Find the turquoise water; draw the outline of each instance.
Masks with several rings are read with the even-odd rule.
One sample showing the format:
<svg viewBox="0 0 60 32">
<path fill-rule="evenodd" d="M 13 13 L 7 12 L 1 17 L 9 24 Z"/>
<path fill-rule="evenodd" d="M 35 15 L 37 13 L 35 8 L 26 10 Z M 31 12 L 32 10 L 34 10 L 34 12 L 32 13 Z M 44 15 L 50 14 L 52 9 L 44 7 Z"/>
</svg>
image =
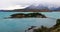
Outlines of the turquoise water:
<svg viewBox="0 0 60 32">
<path fill-rule="evenodd" d="M 24 18 L 20 19 L 0 19 L 0 32 L 23 32 L 27 29 L 32 26 L 34 26 L 41 27 L 39 26 L 43 25 L 47 27 L 51 27 L 56 24 L 56 20 L 55 19 L 43 18 Z"/>
<path fill-rule="evenodd" d="M 7 18 L 9 19 L 5 19 L 3 18 L 8 17 L 13 14 L 18 13 L 28 13 L 26 12 L 0 12 L 0 32 L 23 32 L 28 28 L 32 26 L 36 26 L 39 27 L 42 25 L 49 27 L 51 27 L 56 24 L 56 19 L 59 18 L 60 18 L 60 12 L 40 12 L 43 14 L 47 16 L 48 17 L 50 18 L 25 18 L 15 19 L 11 19 Z M 30 13 L 32 12 L 27 12 Z"/>
<path fill-rule="evenodd" d="M 40 12 L 43 14 L 47 16 L 47 17 L 56 18 L 60 18 L 60 12 Z M 0 12 L 0 18 L 8 17 L 13 14 L 18 13 L 33 13 L 31 12 Z"/>
</svg>

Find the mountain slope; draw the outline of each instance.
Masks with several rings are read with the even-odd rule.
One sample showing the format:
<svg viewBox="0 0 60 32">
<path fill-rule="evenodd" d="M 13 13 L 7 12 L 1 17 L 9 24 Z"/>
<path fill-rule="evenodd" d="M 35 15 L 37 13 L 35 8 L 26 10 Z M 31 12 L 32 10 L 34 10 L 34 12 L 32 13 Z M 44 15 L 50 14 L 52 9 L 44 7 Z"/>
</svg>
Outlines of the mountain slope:
<svg viewBox="0 0 60 32">
<path fill-rule="evenodd" d="M 0 11 L 4 12 L 8 11 L 6 12 L 53 12 L 60 11 L 60 5 L 59 7 L 55 5 L 45 4 L 40 4 L 36 5 L 38 4 L 34 4 L 32 5 L 31 5 L 23 9 L 19 9 L 9 10 L 2 10 L 4 11 L 0 10 Z"/>
</svg>

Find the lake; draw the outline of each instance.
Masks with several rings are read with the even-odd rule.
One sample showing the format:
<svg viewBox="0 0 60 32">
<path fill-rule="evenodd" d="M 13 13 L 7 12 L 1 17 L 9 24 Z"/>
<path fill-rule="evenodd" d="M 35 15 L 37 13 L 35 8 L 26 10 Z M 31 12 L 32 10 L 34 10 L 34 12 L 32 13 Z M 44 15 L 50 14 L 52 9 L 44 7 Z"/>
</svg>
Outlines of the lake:
<svg viewBox="0 0 60 32">
<path fill-rule="evenodd" d="M 3 18 L 8 17 L 13 14 L 18 13 L 33 13 L 31 12 L 0 12 L 0 32 L 23 32 L 27 29 L 32 26 L 35 26 L 40 27 L 42 25 L 49 27 L 51 27 L 56 24 L 56 19 L 59 18 L 60 18 L 60 12 L 40 12 L 43 14 L 47 16 L 48 17 L 50 18 L 20 18 L 18 19 L 19 18 L 15 19 L 7 18 L 9 19 L 5 19 Z"/>
<path fill-rule="evenodd" d="M 38 12 L 41 13 L 47 16 L 47 17 L 56 18 L 60 18 L 60 12 Z M 32 12 L 0 12 L 0 18 L 8 17 L 13 14 L 20 13 L 34 13 Z"/>
</svg>

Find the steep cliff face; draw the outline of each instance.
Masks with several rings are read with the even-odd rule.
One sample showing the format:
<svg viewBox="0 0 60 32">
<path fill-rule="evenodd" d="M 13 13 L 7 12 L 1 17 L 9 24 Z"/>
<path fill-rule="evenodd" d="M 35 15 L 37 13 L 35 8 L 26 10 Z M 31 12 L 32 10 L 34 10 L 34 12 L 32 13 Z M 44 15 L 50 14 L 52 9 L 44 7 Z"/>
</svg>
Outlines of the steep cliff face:
<svg viewBox="0 0 60 32">
<path fill-rule="evenodd" d="M 20 13 L 16 14 L 11 15 L 10 19 L 11 18 L 27 18 L 31 17 L 38 18 L 48 18 L 46 16 L 40 13 L 29 13 L 27 14 Z"/>
</svg>

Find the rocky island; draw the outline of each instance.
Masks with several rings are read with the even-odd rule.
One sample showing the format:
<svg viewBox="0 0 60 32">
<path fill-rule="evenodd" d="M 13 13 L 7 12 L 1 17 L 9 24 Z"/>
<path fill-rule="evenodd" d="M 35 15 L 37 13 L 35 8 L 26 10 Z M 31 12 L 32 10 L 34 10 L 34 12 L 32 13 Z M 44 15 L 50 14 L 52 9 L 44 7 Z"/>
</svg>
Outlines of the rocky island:
<svg viewBox="0 0 60 32">
<path fill-rule="evenodd" d="M 48 18 L 46 16 L 40 13 L 30 13 L 26 14 L 22 13 L 19 13 L 10 15 L 11 17 L 9 18 Z"/>
</svg>

